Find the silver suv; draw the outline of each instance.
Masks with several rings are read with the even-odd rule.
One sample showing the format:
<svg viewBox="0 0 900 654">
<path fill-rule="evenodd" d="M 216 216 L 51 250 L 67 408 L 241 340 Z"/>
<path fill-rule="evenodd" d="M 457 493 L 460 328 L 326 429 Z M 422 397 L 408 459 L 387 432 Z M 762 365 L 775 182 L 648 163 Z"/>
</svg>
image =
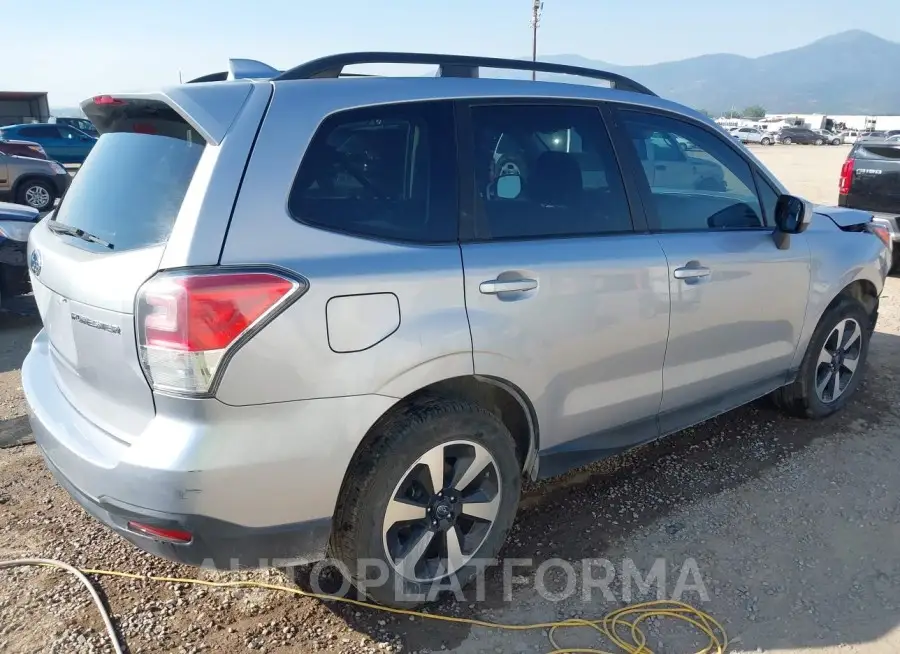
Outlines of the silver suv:
<svg viewBox="0 0 900 654">
<path fill-rule="evenodd" d="M 396 605 L 416 604 L 437 584 L 466 584 L 480 561 L 496 556 L 514 519 L 522 480 L 548 477 L 665 436 L 769 393 L 792 414 L 818 419 L 843 407 L 859 384 L 890 258 L 890 240 L 863 211 L 814 207 L 790 194 L 750 152 L 701 114 L 663 99 L 627 78 L 596 70 L 510 60 L 397 53 L 360 53 L 326 57 L 282 73 L 251 61 L 233 61 L 231 71 L 154 93 L 98 96 L 82 105 L 102 135 L 54 215 L 33 228 L 29 246 L 30 270 L 43 324 L 21 371 L 37 441 L 55 478 L 96 518 L 145 551 L 182 562 L 220 567 L 282 565 L 332 556 L 375 601 Z M 347 65 L 376 62 L 437 64 L 436 78 L 361 78 L 342 74 Z M 477 78 L 486 66 L 606 79 L 610 86 Z M 378 584 L 364 571 L 382 565 Z"/>
</svg>

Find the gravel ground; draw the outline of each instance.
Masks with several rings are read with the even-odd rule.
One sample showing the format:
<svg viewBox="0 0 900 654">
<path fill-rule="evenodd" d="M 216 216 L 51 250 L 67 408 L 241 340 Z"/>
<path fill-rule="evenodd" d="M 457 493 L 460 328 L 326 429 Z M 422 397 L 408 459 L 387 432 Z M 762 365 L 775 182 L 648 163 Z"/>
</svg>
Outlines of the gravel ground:
<svg viewBox="0 0 900 654">
<path fill-rule="evenodd" d="M 503 558 L 532 558 L 535 566 L 552 558 L 569 562 L 580 572 L 583 558 L 606 558 L 617 572 L 610 602 L 598 592 L 586 603 L 580 593 L 560 601 L 550 601 L 535 590 L 536 568 L 517 568 L 510 599 L 496 575 L 489 575 L 484 603 L 444 601 L 434 611 L 519 624 L 573 617 L 599 617 L 626 599 L 621 575 L 630 560 L 644 576 L 658 559 L 665 565 L 667 595 L 676 592 L 680 575 L 690 568 L 695 589 L 682 596 L 722 621 L 734 642 L 733 651 L 794 651 L 882 653 L 900 651 L 900 418 L 896 383 L 900 372 L 900 279 L 889 278 L 864 384 L 844 413 L 821 422 L 788 419 L 761 402 L 729 413 L 667 440 L 528 490 Z M 261 590 L 216 589 L 105 578 L 100 582 L 120 630 L 134 652 L 409 652 L 542 652 L 550 649 L 545 632 L 505 632 L 398 617 Z M 0 450 L 0 560 L 30 555 L 58 558 L 82 567 L 101 567 L 145 574 L 234 580 L 237 575 L 186 569 L 142 554 L 88 518 L 50 479 L 33 444 Z M 111 652 L 88 596 L 75 580 L 55 571 L 20 569 L 0 573 L 0 652 Z M 15 314 L 0 315 L 0 443 L 28 436 L 17 370 L 38 324 L 25 305 Z M 835 179 L 847 148 L 784 146 L 756 150 L 792 190 L 818 201 L 833 201 Z M 700 643 L 682 629 L 652 622 L 647 629 L 654 651 L 682 652 Z M 309 582 L 273 571 L 245 572 L 240 578 L 290 585 Z M 561 633 L 561 646 L 599 646 L 587 632 Z M 554 591 L 562 581 L 556 570 L 546 575 L 546 586 Z M 631 601 L 655 597 L 656 587 L 635 591 Z"/>
</svg>

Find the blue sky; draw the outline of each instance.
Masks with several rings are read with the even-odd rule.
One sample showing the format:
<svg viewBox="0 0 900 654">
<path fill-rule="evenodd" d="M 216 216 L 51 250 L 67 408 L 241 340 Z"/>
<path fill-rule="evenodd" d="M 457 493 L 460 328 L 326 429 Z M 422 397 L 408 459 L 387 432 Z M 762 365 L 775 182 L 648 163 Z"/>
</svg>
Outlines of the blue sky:
<svg viewBox="0 0 900 654">
<path fill-rule="evenodd" d="M 531 0 L 171 0 L 138 3 L 127 0 L 42 0 L 38 11 L 27 2 L 0 0 L 4 24 L 3 43 L 8 54 L 2 77 L 4 90 L 49 90 L 51 105 L 74 105 L 87 96 L 106 91 L 148 89 L 177 82 L 180 70 L 186 79 L 222 69 L 228 57 L 255 58 L 282 69 L 323 54 L 357 50 L 408 50 L 516 57 L 530 55 L 531 35 L 529 24 Z M 865 0 L 855 3 L 844 0 L 755 0 L 748 2 L 721 0 L 546 0 L 538 40 L 539 54 L 575 54 L 619 64 L 647 64 L 718 52 L 757 56 L 806 44 L 818 38 L 848 29 L 864 29 L 891 40 L 900 41 L 900 0 Z"/>
</svg>

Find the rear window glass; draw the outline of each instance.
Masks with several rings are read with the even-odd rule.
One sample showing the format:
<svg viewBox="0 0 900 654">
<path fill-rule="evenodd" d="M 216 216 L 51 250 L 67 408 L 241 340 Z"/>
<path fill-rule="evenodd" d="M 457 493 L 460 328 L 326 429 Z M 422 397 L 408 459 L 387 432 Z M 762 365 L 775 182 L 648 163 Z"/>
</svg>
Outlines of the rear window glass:
<svg viewBox="0 0 900 654">
<path fill-rule="evenodd" d="M 866 144 L 860 145 L 857 149 L 857 155 L 863 158 L 878 159 L 887 159 L 900 160 L 900 143 L 895 144 L 878 144 L 880 145 Z"/>
<path fill-rule="evenodd" d="M 80 229 L 111 244 L 114 252 L 161 244 L 168 239 L 205 145 L 205 141 L 185 123 L 175 123 L 168 121 L 145 121 L 121 126 L 129 130 L 107 133 L 98 140 L 84 164 L 78 171 L 53 219 L 60 223 Z M 76 245 L 90 249 L 104 249 L 79 240 Z"/>
<path fill-rule="evenodd" d="M 294 219 L 329 230 L 383 239 L 427 243 L 451 242 L 457 239 L 456 204 L 456 167 L 452 104 L 444 102 L 426 102 L 357 109 L 335 114 L 323 122 L 304 156 L 289 197 L 289 210 Z"/>
</svg>

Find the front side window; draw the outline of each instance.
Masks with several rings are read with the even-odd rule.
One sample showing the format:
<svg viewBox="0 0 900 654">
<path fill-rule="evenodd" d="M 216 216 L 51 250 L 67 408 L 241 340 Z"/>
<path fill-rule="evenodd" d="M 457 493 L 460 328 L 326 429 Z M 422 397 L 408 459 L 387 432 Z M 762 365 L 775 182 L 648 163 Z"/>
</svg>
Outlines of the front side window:
<svg viewBox="0 0 900 654">
<path fill-rule="evenodd" d="M 691 123 L 659 115 L 624 109 L 621 114 L 623 124 L 640 162 L 652 200 L 650 215 L 652 229 L 662 231 L 684 231 L 714 229 L 744 229 L 761 227 L 765 224 L 750 165 L 719 137 Z M 677 158 L 671 145 L 681 140 L 690 142 L 692 146 L 687 152 L 679 150 Z"/>
<path fill-rule="evenodd" d="M 432 243 L 456 241 L 458 234 L 456 214 L 456 160 L 452 106 L 444 101 L 363 108 L 339 113 L 325 120 L 312 140 L 304 156 L 289 197 L 289 211 L 296 220 L 333 231 L 392 240 Z"/>
<path fill-rule="evenodd" d="M 519 239 L 620 233 L 633 231 L 630 212 L 621 175 L 599 109 L 589 106 L 536 104 L 488 104 L 472 106 L 471 113 L 473 136 L 475 189 L 481 213 L 478 236 L 490 239 Z"/>
</svg>

